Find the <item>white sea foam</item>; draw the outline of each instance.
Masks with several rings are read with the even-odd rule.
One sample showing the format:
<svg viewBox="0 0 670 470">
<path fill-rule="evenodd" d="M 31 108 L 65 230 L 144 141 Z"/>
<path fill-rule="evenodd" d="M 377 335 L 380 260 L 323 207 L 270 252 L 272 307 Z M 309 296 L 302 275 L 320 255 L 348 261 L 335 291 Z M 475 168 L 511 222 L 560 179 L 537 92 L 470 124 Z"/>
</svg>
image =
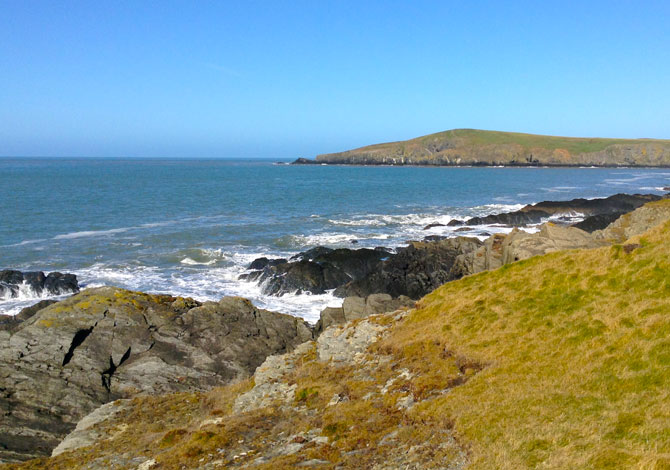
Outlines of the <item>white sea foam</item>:
<svg viewBox="0 0 670 470">
<path fill-rule="evenodd" d="M 33 305 L 41 300 L 50 299 L 61 299 L 66 297 L 71 294 L 56 295 L 50 294 L 47 290 L 43 290 L 41 293 L 37 293 L 27 282 L 23 281 L 21 284 L 17 285 L 18 289 L 15 297 L 5 296 L 0 295 L 0 313 L 7 315 L 16 315 L 24 308 Z"/>
<path fill-rule="evenodd" d="M 204 262 L 199 262 L 192 259 L 188 257 L 187 257 L 179 261 L 183 264 L 188 265 L 212 265 L 216 263 L 216 260 L 212 260 Z"/>
<path fill-rule="evenodd" d="M 1 245 L 4 247 L 16 247 L 39 243 L 46 241 L 46 239 L 32 239 L 30 240 L 24 240 L 20 242 L 13 244 L 5 245 Z"/>
<path fill-rule="evenodd" d="M 85 231 L 73 232 L 54 236 L 53 238 L 55 240 L 68 239 L 73 239 L 85 237 L 102 236 L 111 235 L 125 232 L 136 227 L 125 227 L 123 228 L 118 228 L 106 230 L 89 231 Z"/>
<path fill-rule="evenodd" d="M 427 235 L 457 236 L 462 235 L 484 239 L 494 233 L 507 233 L 512 229 L 502 226 L 478 226 L 467 232 L 456 232 L 457 228 L 446 226 L 453 219 L 519 210 L 524 204 L 507 204 L 502 202 L 461 209 L 438 209 L 402 214 L 360 214 L 340 219 L 334 218 L 327 221 L 334 229 L 328 231 L 284 236 L 276 242 L 276 247 L 257 250 L 242 246 L 228 246 L 224 249 L 215 247 L 197 247 L 180 250 L 168 257 L 174 265 L 164 266 L 126 265 L 97 263 L 85 268 L 73 271 L 78 277 L 82 287 L 92 287 L 110 285 L 134 290 L 192 297 L 201 301 L 218 300 L 225 295 L 236 295 L 248 298 L 258 307 L 299 316 L 311 322 L 318 320 L 320 311 L 327 306 L 339 306 L 342 302 L 330 292 L 322 295 L 288 294 L 279 297 L 263 295 L 261 286 L 254 282 L 247 282 L 239 279 L 253 260 L 260 257 L 275 258 L 287 258 L 312 246 L 346 246 L 357 247 L 382 245 L 393 248 L 403 245 L 410 239 L 421 239 Z M 149 224 L 139 227 L 128 227 L 99 231 L 74 232 L 57 236 L 61 239 L 111 235 L 137 229 L 144 229 L 172 223 L 167 221 Z M 36 299 L 32 298 L 19 305 L 16 301 L 9 311 L 16 313 L 23 307 L 34 303 Z M 209 222 L 221 216 L 192 218 Z M 433 223 L 444 224 L 424 231 L 424 226 Z M 526 231 L 537 231 L 535 227 L 528 227 Z M 350 245 L 353 240 L 359 242 L 354 246 Z"/>
</svg>

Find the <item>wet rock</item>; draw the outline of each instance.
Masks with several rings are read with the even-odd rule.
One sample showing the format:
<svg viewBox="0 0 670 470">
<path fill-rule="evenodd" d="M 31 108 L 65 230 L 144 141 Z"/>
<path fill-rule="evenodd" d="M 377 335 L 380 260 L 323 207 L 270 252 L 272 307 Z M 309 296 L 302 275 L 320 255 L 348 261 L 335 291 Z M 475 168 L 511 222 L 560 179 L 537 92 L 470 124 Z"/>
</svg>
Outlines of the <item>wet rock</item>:
<svg viewBox="0 0 670 470">
<path fill-rule="evenodd" d="M 439 223 L 435 222 L 437 223 L 432 223 L 427 225 L 422 229 L 424 230 L 428 230 L 432 228 L 445 226 L 445 224 Z"/>
<path fill-rule="evenodd" d="M 600 214 L 587 217 L 582 221 L 571 226 L 585 231 L 591 233 L 597 230 L 601 230 L 605 228 L 610 224 L 620 217 L 623 213 L 616 212 L 609 214 Z"/>
<path fill-rule="evenodd" d="M 248 269 L 253 270 L 261 270 L 269 266 L 274 266 L 285 263 L 288 261 L 282 258 L 276 259 L 269 259 L 265 257 L 255 259 L 249 266 Z"/>
<path fill-rule="evenodd" d="M 353 281 L 337 289 L 334 293 L 341 297 L 353 296 L 366 297 L 371 294 L 380 293 L 385 293 L 395 297 L 403 295 L 413 299 L 417 299 L 427 294 L 444 283 L 456 278 L 452 270 L 456 258 L 461 254 L 473 251 L 482 244 L 478 239 L 465 237 L 457 237 L 435 241 L 411 242 L 408 247 L 398 249 L 396 254 L 383 261 L 379 268 L 362 279 Z"/>
<path fill-rule="evenodd" d="M 270 355 L 285 352 L 313 337 L 308 323 L 294 317 L 255 308 L 247 299 L 226 297 L 217 302 L 194 303 L 165 295 L 150 295 L 113 288 L 91 289 L 37 311 L 11 331 L 0 331 L 0 411 L 3 415 L 0 425 L 0 460 L 13 461 L 48 454 L 81 418 L 104 403 L 142 393 L 163 393 L 206 389 L 248 376 Z"/>
<path fill-rule="evenodd" d="M 358 249 L 354 250 L 345 248 L 335 249 L 323 247 L 317 247 L 292 257 L 290 260 L 268 260 L 264 258 L 256 259 L 249 268 L 257 268 L 255 271 L 242 275 L 242 279 L 261 283 L 263 292 L 267 295 L 281 295 L 294 292 L 320 294 L 343 285 L 352 280 L 359 279 L 376 269 L 384 258 L 390 254 L 384 250 Z"/>
<path fill-rule="evenodd" d="M 76 275 L 72 274 L 65 274 L 58 272 L 52 272 L 46 275 L 42 272 L 27 272 L 23 273 L 15 270 L 4 270 L 0 272 L 0 298 L 10 298 L 17 297 L 19 293 L 19 286 L 26 285 L 37 295 L 42 295 L 45 291 L 51 295 L 59 295 L 79 292 L 79 287 Z"/>
</svg>

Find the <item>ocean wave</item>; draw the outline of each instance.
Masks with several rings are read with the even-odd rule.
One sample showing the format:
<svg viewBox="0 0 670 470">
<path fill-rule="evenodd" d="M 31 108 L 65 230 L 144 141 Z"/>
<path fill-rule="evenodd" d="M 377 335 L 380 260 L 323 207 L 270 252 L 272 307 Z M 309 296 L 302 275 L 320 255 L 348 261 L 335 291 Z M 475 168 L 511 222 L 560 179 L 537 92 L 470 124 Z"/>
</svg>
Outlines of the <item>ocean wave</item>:
<svg viewBox="0 0 670 470">
<path fill-rule="evenodd" d="M 480 216 L 500 212 L 507 212 L 521 209 L 526 204 L 498 203 L 489 204 L 460 209 L 455 209 L 448 212 L 442 212 L 438 211 L 432 212 L 401 214 L 374 214 L 356 215 L 350 218 L 344 219 L 328 219 L 328 222 L 334 225 L 361 227 L 367 226 L 372 227 L 395 227 L 412 226 L 423 227 L 432 223 L 439 223 L 446 224 L 455 219 L 462 219 L 473 216 Z"/>
<path fill-rule="evenodd" d="M 73 239 L 87 237 L 99 236 L 103 236 L 126 232 L 136 227 L 124 227 L 122 228 L 118 228 L 106 230 L 88 231 L 84 231 L 74 232 L 58 235 L 52 238 L 55 240 L 69 239 Z"/>
<path fill-rule="evenodd" d="M 204 262 L 199 262 L 192 259 L 188 257 L 186 257 L 179 262 L 186 265 L 202 265 L 207 266 L 212 265 L 216 263 L 216 260 L 211 260 Z"/>
<path fill-rule="evenodd" d="M 51 294 L 46 289 L 39 293 L 34 290 L 25 280 L 22 283 L 17 285 L 16 296 L 0 295 L 0 313 L 13 316 L 18 314 L 23 308 L 31 306 L 40 301 L 50 299 L 60 300 L 72 294 L 71 292 L 58 295 Z"/>
<path fill-rule="evenodd" d="M 566 212 L 556 213 L 551 215 L 548 219 L 542 222 L 543 223 L 549 221 L 553 222 L 554 221 L 560 221 L 567 222 L 571 224 L 579 222 L 584 220 L 585 216 L 583 213 L 575 211 L 568 211 Z"/>
<path fill-rule="evenodd" d="M 31 239 L 29 240 L 24 240 L 20 242 L 13 244 L 5 245 L 1 245 L 4 247 L 16 247 L 39 243 L 47 241 L 47 239 Z"/>
<path fill-rule="evenodd" d="M 289 249 L 301 251 L 309 247 L 320 246 L 339 246 L 356 244 L 361 241 L 382 241 L 390 239 L 392 235 L 380 233 L 336 233 L 331 232 L 305 235 L 288 235 L 280 237 L 273 243 L 278 247 L 284 249 Z"/>
</svg>

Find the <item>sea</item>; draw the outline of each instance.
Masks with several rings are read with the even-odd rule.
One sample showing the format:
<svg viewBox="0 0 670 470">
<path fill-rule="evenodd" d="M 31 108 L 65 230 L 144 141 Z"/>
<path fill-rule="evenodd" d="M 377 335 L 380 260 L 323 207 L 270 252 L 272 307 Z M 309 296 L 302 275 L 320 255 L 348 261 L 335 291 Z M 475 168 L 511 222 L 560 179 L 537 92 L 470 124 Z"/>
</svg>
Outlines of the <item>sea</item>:
<svg viewBox="0 0 670 470">
<path fill-rule="evenodd" d="M 670 182 L 670 169 L 539 168 L 476 168 L 385 166 L 290 165 L 277 160 L 179 159 L 4 158 L 0 160 L 0 269 L 75 273 L 82 287 L 110 285 L 139 291 L 187 296 L 203 301 L 234 295 L 247 297 L 260 307 L 317 321 L 321 309 L 342 304 L 333 294 L 266 296 L 256 283 L 238 280 L 256 257 L 288 257 L 315 246 L 360 248 L 381 246 L 397 248 L 429 235 L 460 236 L 446 225 L 424 230 L 430 224 L 513 210 L 538 201 L 605 197 L 619 192 L 662 194 Z M 13 315 L 42 298 L 24 286 L 18 298 L 0 298 L 0 313 Z M 508 231 L 508 227 L 486 226 L 469 233 L 483 238 L 489 233 Z M 579 221 L 580 214 L 569 214 Z"/>
</svg>

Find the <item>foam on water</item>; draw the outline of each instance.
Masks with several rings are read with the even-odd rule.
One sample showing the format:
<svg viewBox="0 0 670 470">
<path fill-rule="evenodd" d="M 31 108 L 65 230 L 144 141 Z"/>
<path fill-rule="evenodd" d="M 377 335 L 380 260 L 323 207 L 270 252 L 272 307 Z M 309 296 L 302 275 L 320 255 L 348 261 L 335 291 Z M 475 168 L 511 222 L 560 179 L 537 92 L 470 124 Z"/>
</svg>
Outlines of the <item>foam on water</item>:
<svg viewBox="0 0 670 470">
<path fill-rule="evenodd" d="M 84 231 L 68 233 L 55 236 L 53 240 L 59 240 L 80 238 L 84 237 L 103 236 L 112 235 L 114 234 L 126 232 L 134 228 L 135 227 L 124 227 L 122 228 L 118 228 L 106 230 L 88 231 Z"/>
<path fill-rule="evenodd" d="M 13 174 L 0 185 L 0 201 L 22 200 L 22 205 L 0 204 L 0 219 L 15 223 L 0 225 L 0 269 L 56 271 L 76 273 L 82 287 L 108 285 L 149 292 L 185 295 L 201 300 L 216 300 L 225 295 L 244 295 L 263 308 L 299 315 L 314 321 L 322 308 L 342 302 L 331 294 L 266 297 L 258 284 L 237 279 L 256 257 L 286 258 L 317 245 L 355 248 L 383 246 L 393 249 L 428 236 L 473 236 L 483 240 L 491 234 L 510 232 L 510 227 L 498 226 L 448 227 L 449 221 L 517 210 L 530 203 L 544 199 L 599 198 L 619 192 L 664 192 L 663 187 L 670 186 L 670 174 L 667 170 L 500 168 L 414 168 L 289 166 L 258 162 L 202 161 L 118 161 L 86 159 L 63 164 L 55 160 L 0 160 L 0 174 Z M 0 313 L 14 313 L 42 298 L 23 291 L 21 299 L 0 299 Z M 78 200 L 64 212 L 44 210 L 41 204 L 57 191 L 64 200 Z M 62 185 L 63 177 L 83 182 L 77 185 Z M 556 214 L 577 222 L 582 214 Z"/>
<path fill-rule="evenodd" d="M 16 315 L 24 308 L 33 305 L 41 300 L 50 299 L 61 299 L 66 297 L 71 294 L 55 295 L 51 294 L 44 290 L 40 293 L 38 293 L 26 282 L 24 281 L 17 286 L 18 290 L 15 297 L 0 295 L 0 313 L 8 315 Z"/>
</svg>

